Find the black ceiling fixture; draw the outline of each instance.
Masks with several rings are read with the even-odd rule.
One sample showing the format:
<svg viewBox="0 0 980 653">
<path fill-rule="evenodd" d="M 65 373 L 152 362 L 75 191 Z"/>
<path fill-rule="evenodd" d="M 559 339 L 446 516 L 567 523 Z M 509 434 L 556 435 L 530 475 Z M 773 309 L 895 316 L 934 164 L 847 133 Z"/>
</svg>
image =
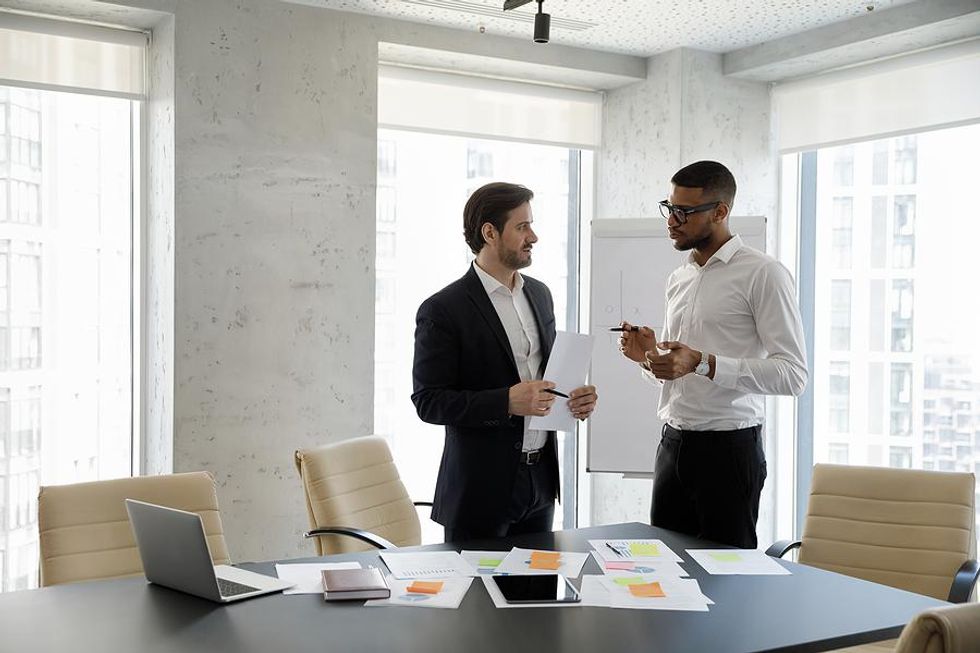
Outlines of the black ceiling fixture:
<svg viewBox="0 0 980 653">
<path fill-rule="evenodd" d="M 543 4 L 544 0 L 509 0 L 505 0 L 503 8 L 504 11 L 515 9 L 531 2 L 536 1 L 538 5 L 538 12 L 535 16 L 533 41 L 537 43 L 548 43 L 550 38 L 550 14 L 543 13 Z"/>
</svg>

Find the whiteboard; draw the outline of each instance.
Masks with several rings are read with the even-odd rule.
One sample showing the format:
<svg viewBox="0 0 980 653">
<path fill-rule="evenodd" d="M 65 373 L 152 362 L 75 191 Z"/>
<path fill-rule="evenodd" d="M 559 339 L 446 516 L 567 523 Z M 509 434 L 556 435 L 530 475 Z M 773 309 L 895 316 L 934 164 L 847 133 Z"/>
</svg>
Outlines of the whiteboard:
<svg viewBox="0 0 980 653">
<path fill-rule="evenodd" d="M 600 397 L 595 411 L 590 418 L 587 459 L 587 470 L 591 472 L 614 472 L 635 475 L 652 475 L 655 454 L 663 424 L 656 416 L 659 399 L 659 387 L 643 378 L 639 366 L 621 355 L 618 344 L 619 334 L 608 330 L 624 321 L 653 328 L 660 339 L 664 320 L 664 292 L 668 275 L 686 260 L 688 253 L 676 251 L 667 235 L 664 219 L 607 219 L 592 221 L 592 250 L 590 300 L 590 331 L 596 338 L 592 361 L 591 378 Z M 732 233 L 740 235 L 746 244 L 761 251 L 766 250 L 766 218 L 757 216 L 743 217 L 733 216 L 728 220 Z"/>
</svg>

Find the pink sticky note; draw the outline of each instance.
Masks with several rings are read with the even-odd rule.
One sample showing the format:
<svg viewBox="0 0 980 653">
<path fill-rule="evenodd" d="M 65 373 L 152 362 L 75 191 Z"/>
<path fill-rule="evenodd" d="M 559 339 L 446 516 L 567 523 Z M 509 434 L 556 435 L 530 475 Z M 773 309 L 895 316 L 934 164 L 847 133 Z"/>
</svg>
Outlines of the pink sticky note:
<svg viewBox="0 0 980 653">
<path fill-rule="evenodd" d="M 630 570 L 635 567 L 635 563 L 631 562 L 605 562 L 606 569 L 613 570 Z"/>
</svg>

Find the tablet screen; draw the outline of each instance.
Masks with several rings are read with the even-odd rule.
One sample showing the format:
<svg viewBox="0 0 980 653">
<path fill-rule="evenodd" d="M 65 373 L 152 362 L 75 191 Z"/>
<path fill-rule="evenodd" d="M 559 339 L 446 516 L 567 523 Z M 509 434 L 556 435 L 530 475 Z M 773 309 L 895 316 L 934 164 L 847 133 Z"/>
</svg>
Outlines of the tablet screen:
<svg viewBox="0 0 980 653">
<path fill-rule="evenodd" d="M 516 575 L 502 576 L 496 575 L 492 578 L 508 603 L 538 603 L 561 602 L 580 602 L 579 594 L 575 589 L 563 576 L 556 574 L 546 574 L 544 575 Z"/>
</svg>

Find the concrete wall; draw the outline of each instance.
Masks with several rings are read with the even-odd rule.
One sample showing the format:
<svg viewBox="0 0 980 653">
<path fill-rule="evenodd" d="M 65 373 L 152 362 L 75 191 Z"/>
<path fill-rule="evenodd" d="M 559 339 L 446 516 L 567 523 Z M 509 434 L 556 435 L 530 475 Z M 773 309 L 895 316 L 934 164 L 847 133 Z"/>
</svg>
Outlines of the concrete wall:
<svg viewBox="0 0 980 653">
<path fill-rule="evenodd" d="M 682 166 L 700 159 L 720 160 L 734 172 L 739 188 L 733 212 L 743 215 L 763 215 L 770 218 L 770 230 L 774 227 L 777 202 L 777 158 L 771 125 L 769 84 L 726 78 L 722 73 L 722 55 L 684 49 L 671 51 L 648 59 L 647 81 L 609 92 L 604 106 L 602 147 L 597 158 L 596 219 L 645 218 L 662 221 L 656 203 L 670 194 L 670 177 Z M 617 474 L 592 474 L 591 523 L 595 525 L 625 521 L 649 521 L 650 480 L 628 480 Z M 772 532 L 772 482 L 767 483 L 760 520 L 760 534 Z M 776 442 L 772 433 L 766 449 L 771 459 L 775 459 Z"/>
</svg>

